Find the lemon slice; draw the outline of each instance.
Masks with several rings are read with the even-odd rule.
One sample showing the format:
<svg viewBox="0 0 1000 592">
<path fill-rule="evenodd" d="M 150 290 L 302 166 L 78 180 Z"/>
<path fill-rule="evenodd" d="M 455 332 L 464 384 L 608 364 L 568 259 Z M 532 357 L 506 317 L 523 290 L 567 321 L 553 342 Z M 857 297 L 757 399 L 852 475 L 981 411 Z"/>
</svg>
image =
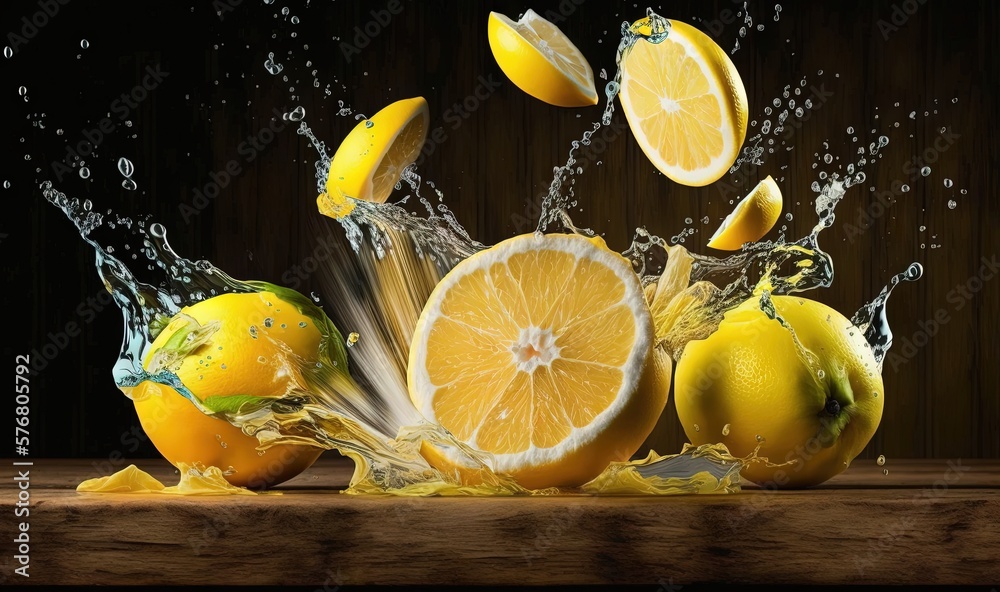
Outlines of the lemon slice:
<svg viewBox="0 0 1000 592">
<path fill-rule="evenodd" d="M 726 53 L 707 35 L 685 23 L 671 19 L 668 37 L 658 44 L 640 38 L 621 61 L 622 79 L 619 97 L 631 129 L 643 151 L 658 170 L 674 181 L 689 186 L 704 186 L 718 180 L 735 161 L 746 135 L 748 110 L 746 93 L 738 72 Z M 640 21 L 632 27 L 643 28 Z"/>
<path fill-rule="evenodd" d="M 425 98 L 418 97 L 395 102 L 385 107 L 369 119 L 362 121 L 351 131 L 338 148 L 331 162 L 326 187 L 326 193 L 319 196 L 318 205 L 321 213 L 335 217 L 346 215 L 353 208 L 348 198 L 383 203 L 388 199 L 404 168 L 415 162 L 425 141 L 429 124 L 428 107 Z"/>
<path fill-rule="evenodd" d="M 668 398 L 671 361 L 655 344 L 654 328 L 639 280 L 626 259 L 606 248 L 601 240 L 574 235 L 527 235 L 511 238 L 460 263 L 437 285 L 418 320 L 410 352 L 408 374 L 410 398 L 426 418 L 444 427 L 465 444 L 493 455 L 494 470 L 511 475 L 529 489 L 580 485 L 597 476 L 611 461 L 627 460 L 651 432 Z M 424 455 L 437 469 L 462 475 L 461 461 L 452 451 L 424 444 Z"/>
<path fill-rule="evenodd" d="M 488 36 L 491 49 L 498 64 L 508 78 L 523 91 L 549 104 L 566 107 L 578 107 L 595 105 L 598 101 L 593 72 L 587 60 L 575 45 L 553 24 L 529 9 L 517 23 L 499 13 L 491 12 L 488 25 Z"/>
<path fill-rule="evenodd" d="M 751 192 L 739 202 L 708 242 L 709 247 L 724 250 L 738 250 L 745 243 L 758 241 L 770 231 L 779 219 L 783 203 L 781 192 L 770 174 L 757 184 Z"/>
</svg>

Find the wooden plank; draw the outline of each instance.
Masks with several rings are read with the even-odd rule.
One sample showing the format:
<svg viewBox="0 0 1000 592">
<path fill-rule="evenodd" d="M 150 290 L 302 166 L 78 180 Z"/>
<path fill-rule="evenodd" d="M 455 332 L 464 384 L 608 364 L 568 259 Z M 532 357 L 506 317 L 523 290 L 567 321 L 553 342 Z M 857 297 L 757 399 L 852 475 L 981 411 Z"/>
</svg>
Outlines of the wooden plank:
<svg viewBox="0 0 1000 592">
<path fill-rule="evenodd" d="M 77 494 L 72 488 L 93 467 L 86 461 L 39 461 L 32 467 L 31 584 L 227 584 L 238 574 L 240 584 L 355 584 L 508 585 L 688 583 L 720 582 L 754 584 L 978 584 L 1000 580 L 1000 565 L 995 562 L 1000 520 L 1000 461 L 937 460 L 923 461 L 890 460 L 888 477 L 872 461 L 862 461 L 818 489 L 772 492 L 750 489 L 737 495 L 654 497 L 434 498 L 359 497 L 335 494 L 349 477 L 350 462 L 326 458 L 282 488 L 283 494 L 252 497 L 182 497 L 147 495 Z M 147 467 L 157 476 L 171 483 L 172 467 L 155 461 Z"/>
</svg>

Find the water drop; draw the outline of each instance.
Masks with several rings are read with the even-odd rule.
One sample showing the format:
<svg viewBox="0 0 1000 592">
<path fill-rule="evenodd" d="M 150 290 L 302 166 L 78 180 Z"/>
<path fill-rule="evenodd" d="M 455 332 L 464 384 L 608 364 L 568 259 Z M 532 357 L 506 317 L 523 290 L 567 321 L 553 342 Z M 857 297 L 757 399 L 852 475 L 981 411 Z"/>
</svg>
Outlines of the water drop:
<svg viewBox="0 0 1000 592">
<path fill-rule="evenodd" d="M 24 97 L 27 93 L 27 88 L 24 86 L 20 86 L 18 90 L 20 96 Z"/>
<path fill-rule="evenodd" d="M 371 128 L 374 126 L 374 122 L 370 120 L 366 120 L 365 123 L 365 127 L 370 129 Z"/>
<path fill-rule="evenodd" d="M 953 185 L 953 181 L 949 178 L 945 178 L 944 181 L 944 186 L 947 188 L 951 188 Z"/>
<path fill-rule="evenodd" d="M 258 362 L 262 364 L 265 364 L 267 360 L 266 359 L 264 356 L 259 356 L 257 359 Z"/>
<path fill-rule="evenodd" d="M 267 328 L 271 328 L 273 325 L 273 319 L 269 317 L 268 317 L 264 319 L 264 326 Z"/>
<path fill-rule="evenodd" d="M 127 178 L 122 181 L 122 187 L 127 190 L 132 191 L 137 190 L 137 183 L 130 178 Z"/>
<path fill-rule="evenodd" d="M 222 370 L 226 370 L 227 369 L 227 365 L 224 363 L 222 363 L 220 367 Z"/>
<path fill-rule="evenodd" d="M 88 167 L 85 166 L 80 168 L 79 172 L 79 176 L 84 179 L 86 179 L 90 177 L 90 171 Z"/>
<path fill-rule="evenodd" d="M 288 119 L 292 121 L 302 121 L 305 116 L 305 109 L 301 106 L 296 106 L 288 115 Z"/>
<path fill-rule="evenodd" d="M 698 424 L 694 424 L 694 429 L 696 432 L 700 432 L 700 427 Z"/>
<path fill-rule="evenodd" d="M 308 325 L 304 320 L 297 325 L 301 328 L 304 328 L 308 326 Z"/>
<path fill-rule="evenodd" d="M 853 134 L 854 132 L 854 128 L 851 126 L 849 126 L 846 131 L 847 131 L 848 134 Z"/>
<path fill-rule="evenodd" d="M 728 424 L 725 424 L 722 430 L 722 435 L 727 437 L 730 433 L 730 424 L 726 423 Z"/>
<path fill-rule="evenodd" d="M 5 180 L 3 184 L 3 186 L 5 189 L 9 189 L 11 187 L 11 183 L 9 181 Z"/>
<path fill-rule="evenodd" d="M 346 343 L 347 347 L 352 347 L 359 339 L 359 335 L 356 331 L 349 334 Z"/>
<path fill-rule="evenodd" d="M 82 203 L 84 211 L 88 211 L 88 212 L 92 210 L 92 202 L 88 199 L 87 199 Z"/>
<path fill-rule="evenodd" d="M 320 296 L 317 292 L 313 291 L 310 295 L 314 302 L 320 302 Z"/>
<path fill-rule="evenodd" d="M 80 43 L 80 47 L 83 49 L 88 49 L 90 45 L 88 40 L 84 39 L 82 39 Z"/>
<path fill-rule="evenodd" d="M 910 191 L 910 189 L 909 185 L 903 184 L 900 189 L 904 193 L 906 193 Z"/>
<path fill-rule="evenodd" d="M 299 17 L 295 16 L 292 16 L 290 20 L 291 24 L 299 24 L 300 20 Z"/>
<path fill-rule="evenodd" d="M 927 177 L 931 172 L 931 168 L 927 166 L 925 166 L 920 169 L 920 172 L 922 176 Z"/>
<path fill-rule="evenodd" d="M 5 58 L 9 59 L 13 57 L 13 51 L 11 47 L 7 45 L 4 49 L 4 54 Z"/>
<path fill-rule="evenodd" d="M 255 325 L 251 325 L 248 330 L 250 335 L 253 339 L 257 339 L 258 337 L 258 331 L 256 326 Z"/>
<path fill-rule="evenodd" d="M 761 435 L 757 434 L 756 436 L 755 434 L 755 440 L 759 443 L 761 443 L 765 441 L 765 440 Z"/>
<path fill-rule="evenodd" d="M 123 176 L 127 178 L 131 177 L 134 172 L 134 167 L 132 162 L 128 159 L 124 157 L 120 157 L 117 165 L 120 172 Z"/>
<path fill-rule="evenodd" d="M 886 457 L 883 455 L 879 455 L 876 461 L 878 466 L 881 466 L 885 465 L 886 461 Z"/>
<path fill-rule="evenodd" d="M 889 470 L 887 469 L 883 469 L 883 475 L 887 476 L 889 474 Z"/>
<path fill-rule="evenodd" d="M 950 209 L 956 209 L 958 203 L 954 200 L 949 200 L 947 203 L 947 207 Z"/>
</svg>

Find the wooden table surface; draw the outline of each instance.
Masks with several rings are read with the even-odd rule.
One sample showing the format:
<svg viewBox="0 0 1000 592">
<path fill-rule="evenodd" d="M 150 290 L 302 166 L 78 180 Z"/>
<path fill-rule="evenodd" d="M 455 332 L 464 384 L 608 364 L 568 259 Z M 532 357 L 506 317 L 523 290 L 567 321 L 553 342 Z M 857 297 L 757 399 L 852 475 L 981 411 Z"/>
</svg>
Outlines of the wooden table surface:
<svg viewBox="0 0 1000 592">
<path fill-rule="evenodd" d="M 890 460 L 883 468 L 870 461 L 858 461 L 845 473 L 812 490 L 771 492 L 748 485 L 741 494 L 661 497 L 422 498 L 362 497 L 337 494 L 349 479 L 353 465 L 341 458 L 323 458 L 315 466 L 278 489 L 283 495 L 204 497 L 77 493 L 74 488 L 82 480 L 99 475 L 100 462 L 85 460 L 35 460 L 30 469 L 30 579 L 16 576 L 9 541 L 0 562 L 4 584 L 268 584 L 334 586 L 369 584 L 450 584 L 523 585 L 740 583 L 745 584 L 996 584 L 1000 576 L 1000 460 Z M 174 469 L 163 461 L 143 460 L 136 463 L 168 485 L 176 484 Z M 0 486 L 5 505 L 14 506 L 17 482 L 6 477 Z M 17 528 L 12 512 L 4 512 L 4 539 Z"/>
</svg>

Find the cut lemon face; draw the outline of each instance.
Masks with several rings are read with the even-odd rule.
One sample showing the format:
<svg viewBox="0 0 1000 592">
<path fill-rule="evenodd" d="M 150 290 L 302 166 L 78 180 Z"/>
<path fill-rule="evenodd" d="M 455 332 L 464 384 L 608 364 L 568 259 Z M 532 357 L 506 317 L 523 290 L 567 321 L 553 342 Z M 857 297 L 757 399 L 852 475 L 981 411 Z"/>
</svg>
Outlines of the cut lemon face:
<svg viewBox="0 0 1000 592">
<path fill-rule="evenodd" d="M 425 140 L 429 124 L 428 106 L 422 96 L 398 101 L 387 106 L 367 120 L 361 121 L 344 140 L 338 148 L 331 162 L 326 187 L 327 191 L 318 198 L 318 206 L 321 213 L 335 217 L 346 215 L 353 208 L 348 198 L 383 203 L 388 199 L 404 168 L 416 161 Z"/>
<path fill-rule="evenodd" d="M 769 175 L 757 184 L 753 190 L 737 204 L 733 211 L 725 220 L 709 241 L 708 246 L 719 250 L 739 250 L 743 244 L 760 240 L 773 228 L 780 216 L 783 203 L 782 195 L 773 178 Z"/>
<path fill-rule="evenodd" d="M 496 12 L 489 13 L 488 36 L 491 49 L 498 64 L 508 78 L 523 91 L 549 104 L 566 107 L 578 107 L 595 105 L 598 101 L 593 72 L 587 60 L 575 45 L 553 24 L 529 9 L 520 20 L 516 21 Z"/>
<path fill-rule="evenodd" d="M 494 470 L 511 475 L 526 488 L 578 486 L 597 476 L 612 461 L 628 460 L 651 432 L 667 400 L 671 360 L 654 346 L 654 328 L 640 283 L 627 260 L 606 248 L 601 240 L 572 235 L 529 235 L 512 238 L 461 262 L 439 283 L 427 302 L 416 327 L 409 358 L 409 390 L 412 401 L 427 419 L 443 426 L 462 442 L 494 456 Z M 441 471 L 462 473 L 459 459 L 446 449 L 425 445 L 424 456 Z"/>
<path fill-rule="evenodd" d="M 622 79 L 619 98 L 633 134 L 648 158 L 668 178 L 687 186 L 703 186 L 718 180 L 734 162 L 745 139 L 748 111 L 746 93 L 738 72 L 726 53 L 706 34 L 682 22 L 671 20 L 667 38 L 658 44 L 639 38 L 621 61 Z"/>
</svg>

